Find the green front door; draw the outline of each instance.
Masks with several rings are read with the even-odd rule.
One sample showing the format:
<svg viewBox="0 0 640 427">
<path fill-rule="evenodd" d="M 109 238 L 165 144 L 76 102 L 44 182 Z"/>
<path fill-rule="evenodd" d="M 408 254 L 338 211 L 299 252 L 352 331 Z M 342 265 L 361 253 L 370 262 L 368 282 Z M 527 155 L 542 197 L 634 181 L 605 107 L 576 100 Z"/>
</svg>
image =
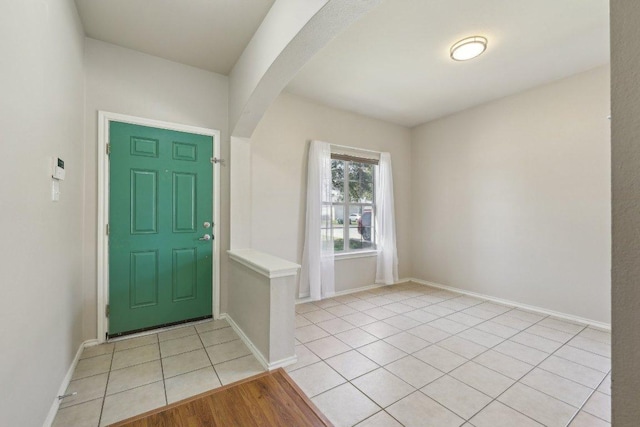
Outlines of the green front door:
<svg viewBox="0 0 640 427">
<path fill-rule="evenodd" d="M 213 190 L 212 157 L 213 137 L 117 122 L 110 122 L 109 266 L 109 337 L 212 315 Z"/>
</svg>

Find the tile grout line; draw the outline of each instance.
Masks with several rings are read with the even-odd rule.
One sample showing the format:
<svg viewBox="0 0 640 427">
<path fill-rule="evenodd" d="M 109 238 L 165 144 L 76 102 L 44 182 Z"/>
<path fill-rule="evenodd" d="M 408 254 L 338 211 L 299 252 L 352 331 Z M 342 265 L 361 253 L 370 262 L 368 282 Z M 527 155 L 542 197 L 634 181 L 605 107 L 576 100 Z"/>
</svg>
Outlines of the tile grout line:
<svg viewBox="0 0 640 427">
<path fill-rule="evenodd" d="M 163 386 L 165 401 L 165 406 L 169 405 L 168 404 L 168 400 L 166 388 L 166 383 L 164 375 L 164 368 L 163 357 L 161 348 L 160 344 L 161 344 L 159 335 L 157 336 L 158 342 L 157 342 L 160 359 L 161 375 Z"/>
<path fill-rule="evenodd" d="M 105 385 L 105 388 L 103 396 L 101 408 L 99 417 L 98 418 L 98 423 L 96 427 L 99 427 L 101 423 L 104 412 L 104 407 L 106 400 L 108 387 L 111 373 L 111 369 L 113 365 L 113 360 L 115 357 L 115 344 L 111 354 L 111 361 L 110 365 L 109 370 L 107 373 L 107 381 Z"/>
</svg>

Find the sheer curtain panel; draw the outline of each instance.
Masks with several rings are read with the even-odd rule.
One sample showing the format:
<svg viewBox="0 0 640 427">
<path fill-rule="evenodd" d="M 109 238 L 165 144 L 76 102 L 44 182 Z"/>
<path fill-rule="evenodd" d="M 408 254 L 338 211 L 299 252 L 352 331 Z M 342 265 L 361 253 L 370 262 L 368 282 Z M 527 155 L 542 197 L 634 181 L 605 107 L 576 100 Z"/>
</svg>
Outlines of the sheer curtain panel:
<svg viewBox="0 0 640 427">
<path fill-rule="evenodd" d="M 305 297 L 310 296 L 312 300 L 318 300 L 334 295 L 335 291 L 334 262 L 334 250 L 331 203 L 332 199 L 331 154 L 330 144 L 322 141 L 311 141 L 309 151 L 307 189 L 306 218 L 306 226 L 301 275 L 299 297 Z"/>
<path fill-rule="evenodd" d="M 377 247 L 378 251 L 375 283 L 388 285 L 395 283 L 399 280 L 398 273 L 398 260 L 396 244 L 396 233 L 394 209 L 393 180 L 392 175 L 391 158 L 389 153 L 385 152 L 380 155 L 376 185 L 376 218 Z"/>
</svg>

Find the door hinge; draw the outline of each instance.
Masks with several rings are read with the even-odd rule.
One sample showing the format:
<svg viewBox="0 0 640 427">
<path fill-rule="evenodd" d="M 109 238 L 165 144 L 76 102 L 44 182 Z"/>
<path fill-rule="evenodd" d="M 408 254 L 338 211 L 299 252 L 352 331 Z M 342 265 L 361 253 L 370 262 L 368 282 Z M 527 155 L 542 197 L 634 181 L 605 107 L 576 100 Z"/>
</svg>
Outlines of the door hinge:
<svg viewBox="0 0 640 427">
<path fill-rule="evenodd" d="M 110 232 L 110 229 L 109 224 L 106 224 L 106 235 L 108 236 Z"/>
<path fill-rule="evenodd" d="M 226 166 L 225 161 L 224 159 L 220 159 L 215 157 L 213 157 L 209 160 L 211 160 L 211 163 L 216 164 L 221 164 L 222 166 Z"/>
<path fill-rule="evenodd" d="M 108 304 L 106 304 L 105 309 L 105 316 L 108 317 L 109 317 L 110 313 L 110 305 Z"/>
<path fill-rule="evenodd" d="M 108 143 L 106 145 L 106 154 L 109 155 L 110 155 L 111 151 L 111 145 L 112 144 Z"/>
</svg>

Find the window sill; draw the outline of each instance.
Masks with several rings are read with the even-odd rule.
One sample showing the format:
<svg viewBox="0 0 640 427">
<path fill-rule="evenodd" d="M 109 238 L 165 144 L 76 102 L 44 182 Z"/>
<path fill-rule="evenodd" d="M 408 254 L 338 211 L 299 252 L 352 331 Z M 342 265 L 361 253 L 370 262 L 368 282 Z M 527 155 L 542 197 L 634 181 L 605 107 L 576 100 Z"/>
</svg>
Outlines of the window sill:
<svg viewBox="0 0 640 427">
<path fill-rule="evenodd" d="M 339 261 L 337 260 L 351 259 L 360 258 L 373 257 L 377 256 L 378 252 L 377 250 L 363 250 L 365 251 L 360 251 L 346 252 L 334 254 L 334 260 Z"/>
</svg>

